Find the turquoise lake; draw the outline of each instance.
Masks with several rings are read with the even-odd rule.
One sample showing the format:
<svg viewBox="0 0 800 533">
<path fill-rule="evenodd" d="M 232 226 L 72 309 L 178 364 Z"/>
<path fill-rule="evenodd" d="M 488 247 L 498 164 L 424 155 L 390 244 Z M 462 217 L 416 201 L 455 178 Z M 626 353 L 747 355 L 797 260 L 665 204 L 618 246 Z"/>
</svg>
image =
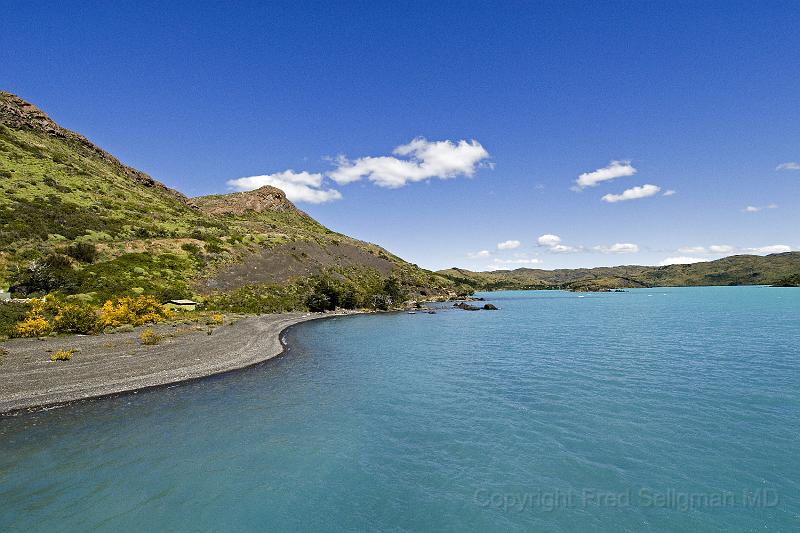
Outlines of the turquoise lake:
<svg viewBox="0 0 800 533">
<path fill-rule="evenodd" d="M 555 291 L 483 293 L 500 311 L 472 312 L 443 308 L 436 313 L 362 315 L 309 322 L 285 332 L 289 348 L 284 356 L 249 369 L 197 382 L 0 419 L 0 531 L 361 531 L 797 531 L 800 527 L 800 289 L 753 287 L 638 289 L 623 293 L 579 294 Z"/>
</svg>

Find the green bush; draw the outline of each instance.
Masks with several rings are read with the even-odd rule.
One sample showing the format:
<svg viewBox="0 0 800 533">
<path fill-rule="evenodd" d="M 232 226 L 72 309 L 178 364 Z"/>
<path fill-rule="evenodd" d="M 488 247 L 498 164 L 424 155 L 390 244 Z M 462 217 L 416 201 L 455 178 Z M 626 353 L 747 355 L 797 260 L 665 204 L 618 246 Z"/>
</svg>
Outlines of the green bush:
<svg viewBox="0 0 800 533">
<path fill-rule="evenodd" d="M 335 305 L 331 301 L 330 297 L 326 294 L 314 292 L 308 295 L 305 300 L 305 304 L 309 311 L 314 312 L 321 312 L 335 309 Z"/>
<path fill-rule="evenodd" d="M 97 257 L 97 249 L 95 245 L 90 243 L 77 242 L 71 244 L 66 250 L 66 254 L 79 261 L 85 263 L 94 263 Z"/>
<path fill-rule="evenodd" d="M 29 309 L 29 305 L 22 303 L 18 303 L 4 302 L 0 304 L 0 336 L 13 336 L 16 324 L 24 319 Z"/>
<path fill-rule="evenodd" d="M 65 293 L 71 293 L 77 286 L 76 274 L 72 267 L 69 259 L 64 255 L 52 253 L 42 260 L 35 260 L 31 262 L 27 269 L 18 273 L 13 280 L 12 292 L 24 295 L 43 294 L 59 291 Z"/>
<path fill-rule="evenodd" d="M 221 293 L 208 298 L 205 303 L 205 309 L 216 310 L 240 313 L 277 313 L 305 309 L 306 288 L 301 282 L 284 285 L 248 285 L 235 290 L 229 293 Z"/>
<path fill-rule="evenodd" d="M 181 245 L 181 249 L 187 252 L 192 255 L 197 255 L 201 253 L 201 249 L 197 244 L 193 243 L 184 243 Z"/>
</svg>

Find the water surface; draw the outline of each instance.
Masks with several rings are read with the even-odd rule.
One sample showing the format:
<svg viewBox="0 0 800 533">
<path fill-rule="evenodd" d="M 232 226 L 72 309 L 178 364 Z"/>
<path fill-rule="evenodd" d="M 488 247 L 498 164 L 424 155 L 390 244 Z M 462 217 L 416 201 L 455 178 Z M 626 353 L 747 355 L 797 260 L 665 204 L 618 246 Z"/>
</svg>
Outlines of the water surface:
<svg viewBox="0 0 800 533">
<path fill-rule="evenodd" d="M 502 309 L 493 313 L 443 309 L 436 314 L 386 314 L 339 318 L 303 324 L 288 331 L 289 352 L 283 357 L 244 371 L 189 384 L 0 420 L 0 531 L 104 530 L 295 531 L 409 530 L 414 531 L 581 531 L 795 531 L 800 522 L 800 289 L 722 287 L 633 290 L 625 293 L 503 292 L 483 295 Z"/>
</svg>

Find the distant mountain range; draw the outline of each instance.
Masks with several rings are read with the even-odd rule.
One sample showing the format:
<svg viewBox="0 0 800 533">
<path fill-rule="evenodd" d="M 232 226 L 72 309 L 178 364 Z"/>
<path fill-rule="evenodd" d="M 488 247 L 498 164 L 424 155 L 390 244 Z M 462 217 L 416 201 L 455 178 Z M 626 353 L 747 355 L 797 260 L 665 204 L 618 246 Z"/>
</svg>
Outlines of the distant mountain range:
<svg viewBox="0 0 800 533">
<path fill-rule="evenodd" d="M 475 272 L 458 268 L 442 270 L 437 272 L 457 283 L 466 284 L 477 290 L 523 289 L 538 289 L 553 288 L 580 291 L 593 291 L 624 288 L 667 286 L 771 285 L 800 286 L 800 252 L 788 252 L 764 256 L 744 255 L 732 256 L 712 261 L 681 265 L 657 266 L 626 266 L 548 270 L 524 268 L 483 272 Z"/>
<path fill-rule="evenodd" d="M 456 282 L 407 262 L 376 245 L 331 231 L 294 206 L 280 189 L 266 187 L 250 192 L 191 198 L 124 164 L 79 134 L 59 126 L 37 107 L 10 93 L 0 91 L 0 291 L 8 287 L 18 296 L 57 292 L 94 302 L 120 294 L 152 294 L 164 298 L 204 296 L 232 292 L 248 287 L 285 287 L 310 276 L 325 273 L 341 280 L 378 283 L 382 277 L 398 279 L 410 296 L 453 295 L 459 290 Z"/>
</svg>

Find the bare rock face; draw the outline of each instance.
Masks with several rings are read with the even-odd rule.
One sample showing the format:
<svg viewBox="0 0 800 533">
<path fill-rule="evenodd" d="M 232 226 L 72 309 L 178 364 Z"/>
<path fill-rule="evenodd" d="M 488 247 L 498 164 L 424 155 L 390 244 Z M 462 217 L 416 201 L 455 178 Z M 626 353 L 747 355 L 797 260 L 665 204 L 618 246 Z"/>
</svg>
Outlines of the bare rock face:
<svg viewBox="0 0 800 533">
<path fill-rule="evenodd" d="M 231 193 L 231 194 L 209 196 L 194 198 L 193 201 L 201 211 L 213 215 L 229 214 L 240 215 L 250 212 L 260 213 L 267 211 L 304 213 L 295 207 L 293 203 L 287 199 L 283 191 L 275 187 L 268 185 L 252 191 Z"/>
<path fill-rule="evenodd" d="M 188 198 L 179 192 L 169 188 L 145 173 L 125 165 L 113 156 L 95 145 L 83 136 L 60 126 L 36 106 L 9 92 L 0 91 L 0 124 L 12 129 L 23 130 L 27 129 L 75 143 L 85 154 L 100 158 L 118 169 L 125 175 L 143 185 L 159 189 L 183 203 L 189 204 Z"/>
<path fill-rule="evenodd" d="M 0 123 L 12 128 L 19 129 L 26 128 L 43 131 L 54 136 L 66 137 L 65 132 L 41 110 L 32 104 L 8 92 L 0 91 Z"/>
</svg>

